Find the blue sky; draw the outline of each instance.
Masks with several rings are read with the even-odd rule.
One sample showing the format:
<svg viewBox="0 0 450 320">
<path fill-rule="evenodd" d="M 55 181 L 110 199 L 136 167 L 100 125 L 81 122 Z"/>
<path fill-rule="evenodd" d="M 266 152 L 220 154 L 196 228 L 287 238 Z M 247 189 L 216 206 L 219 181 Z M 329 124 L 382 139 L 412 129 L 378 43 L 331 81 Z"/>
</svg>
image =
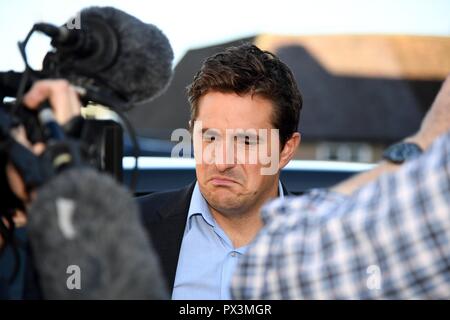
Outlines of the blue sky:
<svg viewBox="0 0 450 320">
<path fill-rule="evenodd" d="M 2 39 L 2 50 L 0 50 L 0 70 L 22 70 L 23 67 L 16 44 L 18 40 L 22 40 L 34 22 L 43 21 L 62 24 L 82 8 L 94 5 L 107 6 L 114 6 L 131 14 L 146 22 L 153 23 L 163 30 L 170 40 L 175 53 L 175 61 L 179 60 L 187 50 L 264 32 L 270 32 L 284 34 L 312 34 L 369 33 L 429 35 L 450 36 L 450 0 L 309 0 L 305 1 L 293 0 L 229 0 L 217 1 L 195 0 L 185 1 L 179 0 L 149 1 L 127 0 L 123 1 L 111 0 L 106 1 L 100 0 L 16 0 L 12 1 L 0 0 L 0 27 Z M 49 47 L 47 39 L 42 36 L 33 39 L 30 44 L 29 53 L 32 65 L 37 68 Z"/>
</svg>

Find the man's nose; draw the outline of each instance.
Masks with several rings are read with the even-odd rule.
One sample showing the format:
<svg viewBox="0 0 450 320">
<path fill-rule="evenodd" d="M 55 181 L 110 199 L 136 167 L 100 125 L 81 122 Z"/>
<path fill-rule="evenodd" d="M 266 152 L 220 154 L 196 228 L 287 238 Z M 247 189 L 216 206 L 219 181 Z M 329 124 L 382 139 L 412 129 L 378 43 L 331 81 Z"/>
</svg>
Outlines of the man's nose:
<svg viewBox="0 0 450 320">
<path fill-rule="evenodd" d="M 236 164 L 235 149 L 234 151 L 235 146 L 233 142 L 233 141 L 224 141 L 218 145 L 215 152 L 215 159 L 214 163 L 216 167 L 219 172 L 223 172 L 228 170 L 234 167 Z"/>
</svg>

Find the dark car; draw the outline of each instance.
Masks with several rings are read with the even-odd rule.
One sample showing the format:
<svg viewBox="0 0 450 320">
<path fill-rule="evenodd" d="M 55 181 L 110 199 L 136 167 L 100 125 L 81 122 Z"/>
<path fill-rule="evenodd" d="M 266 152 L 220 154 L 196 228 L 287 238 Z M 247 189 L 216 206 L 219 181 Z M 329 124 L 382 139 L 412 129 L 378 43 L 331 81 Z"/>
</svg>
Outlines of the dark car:
<svg viewBox="0 0 450 320">
<path fill-rule="evenodd" d="M 313 188 L 326 188 L 346 179 L 356 173 L 367 170 L 373 167 L 373 164 L 354 163 L 350 162 L 322 161 L 293 160 L 281 171 L 281 179 L 290 192 L 299 194 Z M 138 175 L 136 193 L 140 195 L 155 192 L 179 188 L 185 186 L 190 183 L 195 179 L 195 160 L 191 158 L 149 157 L 139 157 L 138 164 Z M 129 184 L 135 161 L 133 157 L 123 157 L 124 181 Z"/>
</svg>

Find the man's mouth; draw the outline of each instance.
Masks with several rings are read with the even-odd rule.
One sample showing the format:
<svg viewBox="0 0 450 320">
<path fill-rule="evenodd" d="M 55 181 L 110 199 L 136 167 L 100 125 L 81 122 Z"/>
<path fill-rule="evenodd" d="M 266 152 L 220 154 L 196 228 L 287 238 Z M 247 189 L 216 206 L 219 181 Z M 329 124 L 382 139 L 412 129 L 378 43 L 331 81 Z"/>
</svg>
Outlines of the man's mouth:
<svg viewBox="0 0 450 320">
<path fill-rule="evenodd" d="M 234 184 L 238 184 L 239 183 L 234 180 L 226 177 L 219 176 L 215 176 L 211 178 L 210 181 L 214 186 L 230 186 Z"/>
</svg>

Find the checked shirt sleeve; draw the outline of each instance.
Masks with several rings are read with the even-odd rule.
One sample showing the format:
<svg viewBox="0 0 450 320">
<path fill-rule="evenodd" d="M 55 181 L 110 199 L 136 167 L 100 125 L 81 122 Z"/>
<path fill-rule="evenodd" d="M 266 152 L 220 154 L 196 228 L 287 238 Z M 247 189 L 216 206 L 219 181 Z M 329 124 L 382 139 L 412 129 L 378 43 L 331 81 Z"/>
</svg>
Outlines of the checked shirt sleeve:
<svg viewBox="0 0 450 320">
<path fill-rule="evenodd" d="M 232 296 L 236 299 L 450 299 L 450 132 L 434 143 L 430 150 L 417 159 L 404 165 L 396 173 L 385 174 L 348 197 L 317 190 L 305 196 L 285 200 L 279 199 L 268 204 L 262 212 L 265 226 L 242 259 L 232 282 Z"/>
</svg>

